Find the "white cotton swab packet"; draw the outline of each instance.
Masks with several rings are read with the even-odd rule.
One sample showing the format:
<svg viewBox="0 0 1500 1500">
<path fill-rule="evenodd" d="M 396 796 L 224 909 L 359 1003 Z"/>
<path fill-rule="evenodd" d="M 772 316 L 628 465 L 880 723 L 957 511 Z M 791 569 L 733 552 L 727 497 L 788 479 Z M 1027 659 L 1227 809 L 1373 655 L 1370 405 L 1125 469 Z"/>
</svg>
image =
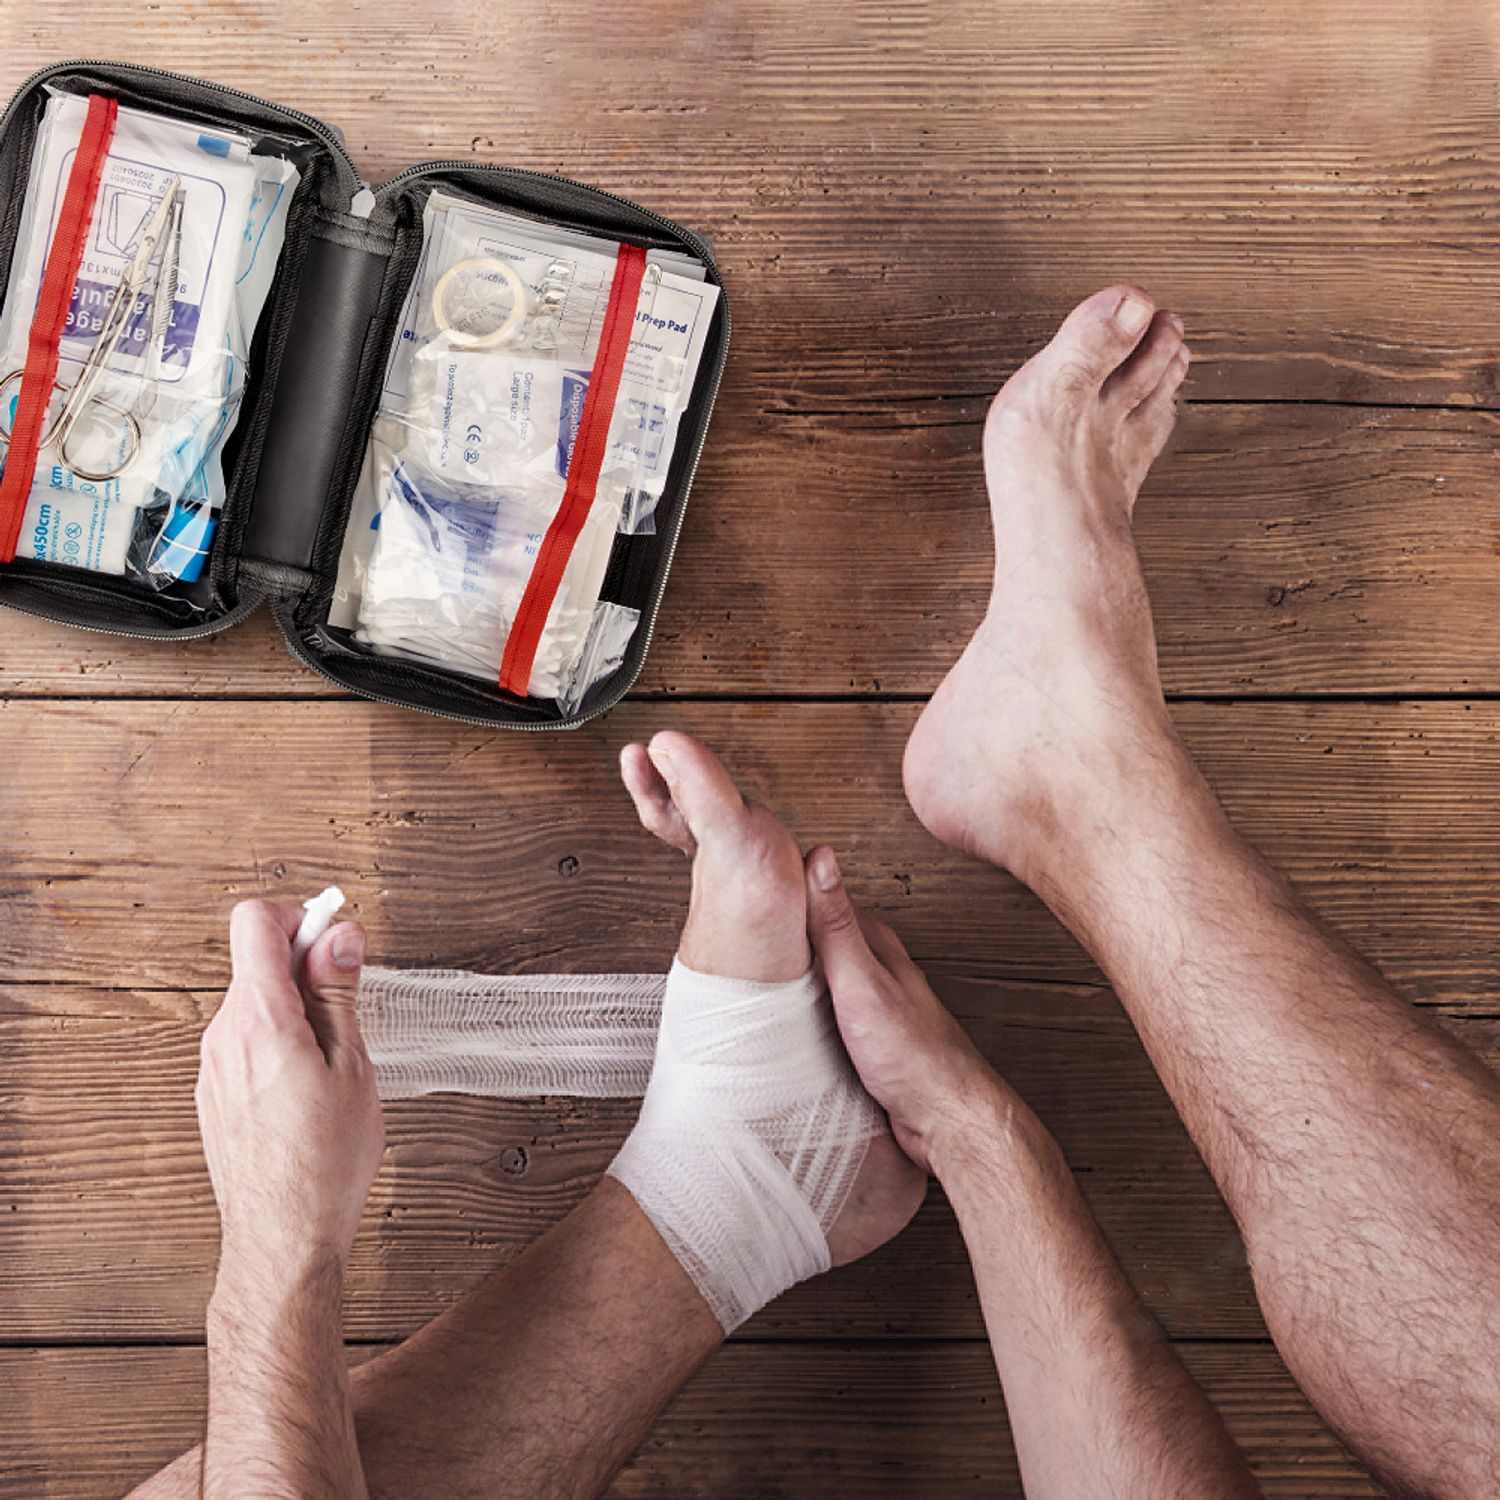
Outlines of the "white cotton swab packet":
<svg viewBox="0 0 1500 1500">
<path fill-rule="evenodd" d="M 344 893 L 336 886 L 331 886 L 303 903 L 305 915 L 293 940 L 292 953 L 294 967 L 299 969 L 309 950 L 330 926 L 345 903 Z"/>
</svg>

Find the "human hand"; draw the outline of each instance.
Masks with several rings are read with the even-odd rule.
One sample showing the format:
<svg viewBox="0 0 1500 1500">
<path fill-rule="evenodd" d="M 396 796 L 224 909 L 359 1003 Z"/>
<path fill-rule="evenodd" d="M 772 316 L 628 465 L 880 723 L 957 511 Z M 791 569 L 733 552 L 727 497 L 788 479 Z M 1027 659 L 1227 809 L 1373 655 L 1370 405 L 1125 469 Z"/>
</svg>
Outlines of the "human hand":
<svg viewBox="0 0 1500 1500">
<path fill-rule="evenodd" d="M 231 921 L 232 980 L 224 1001 L 203 1035 L 196 1101 L 204 1149 L 222 1222 L 220 1276 L 245 1274 L 281 1285 L 321 1267 L 342 1270 L 383 1150 L 383 1124 L 374 1075 L 358 1029 L 355 1006 L 366 937 L 357 923 L 338 923 L 307 954 L 299 988 L 291 946 L 302 915 L 297 906 L 250 900 L 235 907 Z"/>
<path fill-rule="evenodd" d="M 1014 1098 L 931 988 L 890 927 L 852 904 L 832 850 L 822 846 L 811 851 L 806 866 L 809 930 L 828 983 L 840 1034 L 868 1093 L 888 1112 L 896 1141 L 915 1164 L 942 1177 L 945 1149 L 997 1095 Z"/>
</svg>

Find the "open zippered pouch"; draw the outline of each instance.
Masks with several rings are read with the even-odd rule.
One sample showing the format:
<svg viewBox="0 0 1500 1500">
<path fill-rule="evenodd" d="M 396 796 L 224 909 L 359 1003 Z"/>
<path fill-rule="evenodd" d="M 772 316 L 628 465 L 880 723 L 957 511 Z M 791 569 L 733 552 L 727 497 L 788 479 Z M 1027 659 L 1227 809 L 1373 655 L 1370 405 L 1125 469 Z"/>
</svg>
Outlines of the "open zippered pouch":
<svg viewBox="0 0 1500 1500">
<path fill-rule="evenodd" d="M 228 628 L 268 600 L 294 657 L 353 693 L 470 722 L 528 729 L 569 728 L 614 706 L 638 675 L 648 648 L 727 353 L 730 315 L 710 249 L 701 237 L 616 195 L 544 174 L 456 161 L 414 165 L 374 192 L 361 182 L 336 130 L 314 118 L 234 90 L 140 66 L 87 60 L 50 67 L 27 80 L 0 119 L 0 603 L 71 625 L 126 635 L 182 640 Z"/>
</svg>

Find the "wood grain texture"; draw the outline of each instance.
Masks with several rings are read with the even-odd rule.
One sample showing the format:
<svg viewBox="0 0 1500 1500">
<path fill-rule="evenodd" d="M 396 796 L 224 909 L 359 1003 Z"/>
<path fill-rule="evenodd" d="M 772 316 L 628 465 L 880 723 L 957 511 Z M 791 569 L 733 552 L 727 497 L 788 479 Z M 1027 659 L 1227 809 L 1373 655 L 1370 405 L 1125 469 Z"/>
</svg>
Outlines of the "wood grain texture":
<svg viewBox="0 0 1500 1500">
<path fill-rule="evenodd" d="M 5 1102 L 0 1109 L 0 1345 L 36 1340 L 192 1339 L 199 1336 L 217 1248 L 217 1220 L 199 1145 L 192 1098 L 199 1034 L 218 996 L 94 991 L 33 984 L 0 990 L 0 1036 Z M 1112 995 L 1083 987 L 976 983 L 943 978 L 938 987 L 983 1051 L 1019 1089 L 1057 1136 L 1126 1272 L 1170 1334 L 1188 1339 L 1265 1336 L 1236 1230 Z M 609 1162 L 634 1119 L 629 1101 L 501 1101 L 436 1096 L 387 1106 L 388 1147 L 351 1260 L 345 1325 L 352 1338 L 404 1337 L 514 1255 L 580 1200 Z M 951 1211 L 936 1188 L 914 1224 L 896 1242 L 866 1260 L 790 1292 L 748 1325 L 749 1337 L 867 1339 L 980 1337 L 982 1330 L 972 1278 Z M 1500 1022 L 1453 1016 L 1447 1024 L 1491 1063 L 1500 1063 Z"/>
<path fill-rule="evenodd" d="M 926 1500 L 1021 1500 L 1022 1493 L 988 1348 L 967 1343 L 851 1351 L 837 1345 L 729 1345 L 689 1384 L 609 1492 L 618 1499 L 788 1496 L 800 1500 L 858 1500 L 895 1494 Z M 98 1500 L 144 1478 L 198 1438 L 201 1430 L 203 1365 L 200 1350 L 170 1348 L 0 1351 L 0 1497 L 30 1500 Z M 1244 1447 L 1268 1496 L 1283 1500 L 1371 1500 L 1383 1492 L 1361 1473 L 1312 1413 L 1268 1345 L 1190 1346 L 1183 1355 Z"/>
<path fill-rule="evenodd" d="M 157 988 L 219 985 L 225 976 L 224 918 L 233 899 L 262 892 L 296 899 L 337 880 L 372 933 L 372 953 L 393 964 L 578 971 L 662 967 L 672 953 L 687 894 L 682 858 L 641 833 L 616 775 L 618 748 L 671 723 L 719 748 L 750 791 L 778 810 L 807 843 L 827 839 L 841 852 L 858 896 L 894 922 L 920 960 L 965 975 L 1094 982 L 1098 973 L 1033 896 L 1003 875 L 936 844 L 920 830 L 899 789 L 900 752 L 918 709 L 908 704 L 635 704 L 568 736 L 481 731 L 360 703 L 34 702 L 0 705 L 11 774 L 0 785 L 6 857 L 0 904 L 0 980 Z M 1500 850 L 1500 704 L 1181 704 L 1176 719 L 1240 828 L 1289 874 L 1328 921 L 1385 967 L 1412 997 L 1491 1011 L 1500 915 L 1495 896 Z"/>
<path fill-rule="evenodd" d="M 290 662 L 264 617 L 220 640 L 167 648 L 0 619 L 0 1164 L 0 1342 L 94 1347 L 0 1347 L 0 1495 L 73 1500 L 118 1491 L 197 1435 L 202 1371 L 197 1349 L 113 1344 L 196 1340 L 213 1250 L 213 1215 L 190 1110 L 194 1039 L 223 979 L 225 909 L 251 892 L 298 898 L 337 878 L 388 961 L 544 970 L 661 966 L 671 952 L 686 893 L 681 862 L 638 833 L 612 768 L 620 744 L 670 722 L 703 734 L 805 838 L 834 841 L 861 896 L 897 924 L 973 1033 L 1055 1128 L 1132 1280 L 1179 1339 L 1253 1340 L 1263 1333 L 1234 1229 L 1098 973 L 1028 894 L 929 841 L 903 805 L 896 770 L 915 704 L 736 701 L 926 695 L 983 608 L 992 557 L 977 445 L 988 396 L 1082 294 L 1116 279 L 1138 280 L 1184 315 L 1196 358 L 1186 415 L 1137 512 L 1168 686 L 1178 719 L 1235 818 L 1339 929 L 1493 1062 L 1500 1059 L 1497 753 L 1500 537 L 1494 444 L 1500 397 L 1500 269 L 1492 234 L 1500 173 L 1500 20 L 1465 0 L 1228 0 L 1195 9 L 1158 0 L 851 1 L 810 12 L 789 0 L 638 6 L 624 29 L 593 0 L 503 8 L 476 1 L 209 0 L 178 16 L 114 0 L 88 8 L 8 0 L 0 14 L 0 93 L 37 66 L 83 50 L 207 75 L 336 120 L 369 181 L 424 157 L 491 161 L 565 173 L 647 202 L 713 237 L 736 311 L 730 367 L 641 695 L 641 700 L 573 737 L 499 736 L 342 701 Z M 907 1234 L 866 1262 L 782 1299 L 696 1380 L 615 1487 L 619 1496 L 1020 1496 L 952 1213 L 935 1197 Z M 629 1125 L 629 1105 L 443 1099 L 402 1104 L 351 1272 L 349 1329 L 365 1339 L 405 1334 L 577 1202 Z M 1182 1346 L 1275 1497 L 1375 1497 L 1263 1344 L 1190 1341 Z M 1249 703 L 1244 698 L 1374 695 L 1452 702 Z"/>
<path fill-rule="evenodd" d="M 1491 623 L 1500 588 L 1500 497 L 1495 456 L 1500 416 L 1309 405 L 1192 406 L 1137 505 L 1137 531 L 1155 610 L 1165 686 L 1174 694 L 1462 693 L 1500 690 L 1500 632 Z M 728 392 L 718 413 L 639 693 L 709 695 L 930 693 L 981 618 L 994 569 L 994 546 L 978 451 L 985 401 L 872 403 L 846 416 L 755 413 L 742 392 Z M 331 684 L 292 662 L 267 614 L 211 640 L 171 645 L 100 636 L 47 624 L 0 612 L 0 691 L 27 696 L 335 696 Z"/>
<path fill-rule="evenodd" d="M 1500 184 L 1495 15 L 1461 0 L 1221 4 L 1192 13 L 1165 0 L 1114 0 L 1110 5 L 906 1 L 827 7 L 814 28 L 794 0 L 641 8 L 625 37 L 598 5 L 549 3 L 513 13 L 475 0 L 439 0 L 421 13 L 375 0 L 330 8 L 314 0 L 197 7 L 189 24 L 163 26 L 157 13 L 116 4 L 91 8 L 86 45 L 94 55 L 145 60 L 258 92 L 342 124 L 364 175 L 377 182 L 421 158 L 477 159 L 565 173 L 635 197 L 711 234 L 743 314 L 731 382 L 769 402 L 824 406 L 892 395 L 979 396 L 1085 292 L 1126 275 L 1150 286 L 1184 313 L 1201 358 L 1199 388 L 1216 396 L 1494 404 L 1500 385 L 1500 281 L 1489 220 Z M 10 0 L 1 87 L 80 48 L 74 15 L 32 0 Z"/>
</svg>

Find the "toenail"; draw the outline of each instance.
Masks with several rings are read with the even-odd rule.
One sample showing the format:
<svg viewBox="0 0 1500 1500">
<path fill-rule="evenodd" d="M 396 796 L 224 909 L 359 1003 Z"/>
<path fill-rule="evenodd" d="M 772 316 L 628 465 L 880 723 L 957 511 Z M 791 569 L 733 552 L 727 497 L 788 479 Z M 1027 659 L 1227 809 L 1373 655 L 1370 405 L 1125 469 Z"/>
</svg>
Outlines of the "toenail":
<svg viewBox="0 0 1500 1500">
<path fill-rule="evenodd" d="M 671 757 L 666 751 L 653 746 L 648 749 L 648 754 L 653 764 L 666 781 L 670 783 L 676 779 L 676 770 L 675 765 Z"/>
<path fill-rule="evenodd" d="M 1152 309 L 1148 302 L 1132 295 L 1127 295 L 1122 300 L 1117 310 L 1116 317 L 1121 326 L 1127 333 L 1138 334 L 1144 330 L 1152 316 Z"/>
<path fill-rule="evenodd" d="M 840 870 L 835 856 L 831 850 L 826 849 L 819 851 L 814 863 L 814 879 L 820 890 L 827 892 L 835 890 L 840 883 Z"/>
<path fill-rule="evenodd" d="M 1184 333 L 1184 325 L 1182 320 L 1177 314 L 1168 315 L 1170 324 L 1176 333 L 1180 336 Z"/>
</svg>

